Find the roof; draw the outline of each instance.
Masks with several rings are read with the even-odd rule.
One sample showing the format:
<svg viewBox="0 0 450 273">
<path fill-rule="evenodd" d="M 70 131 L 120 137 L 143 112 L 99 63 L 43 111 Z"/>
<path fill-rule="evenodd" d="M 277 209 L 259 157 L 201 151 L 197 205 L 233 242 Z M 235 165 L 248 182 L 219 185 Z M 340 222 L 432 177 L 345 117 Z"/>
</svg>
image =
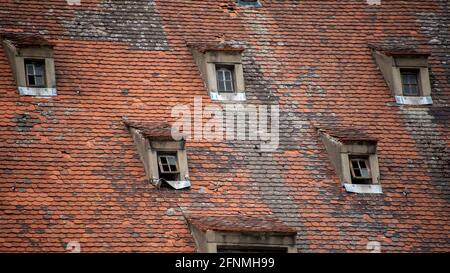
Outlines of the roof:
<svg viewBox="0 0 450 273">
<path fill-rule="evenodd" d="M 17 47 L 36 46 L 52 46 L 53 44 L 41 35 L 37 34 L 29 33 L 0 33 L 1 35 L 0 34 L 1 39 L 7 40 Z"/>
<path fill-rule="evenodd" d="M 82 252 L 195 252 L 196 246 L 184 215 L 270 215 L 297 231 L 295 248 L 300 252 L 367 252 L 367 242 L 380 241 L 382 252 L 450 252 L 449 166 L 450 74 L 448 63 L 449 19 L 448 0 L 381 1 L 381 5 L 370 5 L 364 0 L 261 1 L 261 8 L 236 6 L 234 0 L 138 0 L 116 1 L 82 0 L 80 5 L 69 5 L 65 0 L 29 1 L 0 0 L 0 33 L 35 33 L 53 42 L 58 96 L 49 98 L 38 98 L 19 95 L 4 49 L 0 46 L 0 252 L 65 252 L 68 243 L 79 242 Z M 208 106 L 224 107 L 228 104 L 211 100 L 188 43 L 225 43 L 241 49 L 246 98 L 242 105 L 279 105 L 279 147 L 273 152 L 259 151 L 260 141 L 214 140 L 196 137 L 193 130 L 202 126 L 192 126 L 192 138 L 185 142 L 191 188 L 181 191 L 165 188 L 157 189 L 146 181 L 145 170 L 131 134 L 124 121 L 175 123 L 178 118 L 171 110 L 180 105 L 191 111 L 185 117 L 194 120 L 194 98 L 202 100 L 203 109 Z M 341 184 L 315 126 L 315 122 L 334 128 L 358 128 L 377 140 L 377 150 L 383 195 L 348 194 Z M 400 44 L 405 41 L 430 52 L 429 60 L 433 105 L 398 106 L 372 56 L 369 43 Z"/>
<path fill-rule="evenodd" d="M 172 127 L 170 123 L 164 122 L 158 122 L 136 121 L 129 121 L 127 120 L 123 122 L 129 127 L 131 127 L 139 130 L 143 135 L 149 139 L 154 140 L 173 140 L 172 131 Z"/>
<path fill-rule="evenodd" d="M 241 232 L 250 233 L 254 232 L 261 233 L 297 234 L 296 228 L 291 228 L 281 221 L 272 217 L 264 216 L 227 215 L 214 215 L 212 216 L 188 216 L 187 218 L 188 222 L 195 226 L 199 229 L 203 231 L 211 230 L 215 231 L 236 232 Z"/>
<path fill-rule="evenodd" d="M 375 43 L 369 43 L 368 46 L 373 49 L 380 51 L 389 56 L 402 55 L 421 55 L 428 56 L 431 54 L 431 50 L 429 46 L 424 46 L 418 42 L 414 42 L 396 41 L 398 42 Z"/>
<path fill-rule="evenodd" d="M 347 127 L 320 127 L 322 128 L 317 128 L 319 132 L 325 133 L 326 134 L 337 139 L 342 142 L 356 142 L 360 141 L 369 142 L 375 142 L 375 143 L 379 140 L 374 136 L 369 135 L 365 130 L 361 128 Z"/>
<path fill-rule="evenodd" d="M 240 53 L 244 51 L 244 48 L 225 42 L 216 42 L 213 41 L 209 42 L 195 42 L 197 43 L 188 42 L 187 45 L 189 47 L 198 50 L 199 52 L 216 51 L 236 52 L 240 52 Z"/>
</svg>

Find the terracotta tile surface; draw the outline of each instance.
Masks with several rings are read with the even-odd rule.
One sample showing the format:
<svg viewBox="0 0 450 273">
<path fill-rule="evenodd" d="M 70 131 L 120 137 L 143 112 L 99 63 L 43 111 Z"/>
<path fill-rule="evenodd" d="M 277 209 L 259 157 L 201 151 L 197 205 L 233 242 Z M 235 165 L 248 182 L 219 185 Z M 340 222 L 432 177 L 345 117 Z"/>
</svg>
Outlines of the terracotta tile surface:
<svg viewBox="0 0 450 273">
<path fill-rule="evenodd" d="M 17 47 L 25 46 L 38 46 L 42 45 L 47 46 L 52 46 L 52 44 L 41 35 L 36 34 L 22 33 L 3 33 L 0 38 L 3 40 L 7 40 Z"/>
<path fill-rule="evenodd" d="M 154 140 L 171 140 L 172 138 L 171 128 L 172 128 L 170 123 L 164 122 L 156 122 L 134 121 L 127 121 L 129 120 L 123 122 L 129 127 L 137 129 L 143 134 L 146 138 Z"/>
<path fill-rule="evenodd" d="M 19 96 L 5 52 L 0 46 L 0 252 L 66 251 L 69 242 L 79 242 L 82 252 L 194 252 L 195 246 L 184 215 L 193 215 L 209 223 L 209 217 L 242 215 L 260 218 L 270 215 L 282 222 L 270 228 L 294 228 L 297 232 L 297 249 L 302 252 L 367 252 L 367 242 L 380 241 L 382 252 L 449 252 L 450 149 L 449 112 L 450 81 L 449 50 L 449 12 L 447 0 L 381 1 L 381 5 L 368 5 L 366 0 L 336 1 L 277 1 L 261 0 L 261 8 L 240 7 L 230 0 L 131 0 L 127 1 L 97 0 L 81 0 L 81 5 L 68 5 L 65 0 L 29 1 L 0 0 L 0 35 L 25 34 L 38 35 L 53 44 L 58 96 L 50 98 Z M 280 108 L 280 144 L 275 152 L 261 152 L 256 148 L 258 141 L 229 141 L 217 142 L 194 139 L 186 142 L 191 188 L 186 190 L 157 189 L 145 182 L 145 172 L 129 130 L 123 120 L 150 122 L 172 122 L 171 109 L 178 104 L 192 105 L 194 96 L 202 97 L 204 104 L 223 105 L 211 101 L 188 45 L 199 43 L 226 44 L 242 49 L 247 104 L 262 105 L 278 104 Z M 378 154 L 383 195 L 348 194 L 339 182 L 315 126 L 318 122 L 333 128 L 359 128 L 378 141 Z M 372 58 L 370 44 L 407 44 L 411 50 L 429 52 L 433 106 L 398 106 Z"/>
<path fill-rule="evenodd" d="M 287 226 L 277 219 L 265 216 L 263 217 L 253 217 L 238 215 L 233 216 L 187 216 L 188 222 L 203 231 L 211 230 L 218 231 L 243 232 L 274 233 L 293 234 L 297 233 L 295 229 Z"/>
</svg>

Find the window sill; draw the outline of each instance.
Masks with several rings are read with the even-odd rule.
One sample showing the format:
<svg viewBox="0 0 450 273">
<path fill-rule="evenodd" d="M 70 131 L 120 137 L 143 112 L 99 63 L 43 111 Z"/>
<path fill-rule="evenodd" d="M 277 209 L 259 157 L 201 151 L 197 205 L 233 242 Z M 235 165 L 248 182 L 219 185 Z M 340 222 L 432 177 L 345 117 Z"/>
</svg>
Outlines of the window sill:
<svg viewBox="0 0 450 273">
<path fill-rule="evenodd" d="M 243 7 L 260 7 L 262 6 L 259 0 L 254 2 L 247 2 L 239 0 L 238 0 L 238 4 Z"/>
<path fill-rule="evenodd" d="M 433 103 L 431 96 L 395 96 L 396 102 L 397 104 L 408 105 L 428 105 Z"/>
<path fill-rule="evenodd" d="M 210 92 L 210 97 L 212 100 L 221 101 L 245 101 L 246 99 L 245 93 L 241 92 L 237 93 L 224 93 Z"/>
<path fill-rule="evenodd" d="M 174 181 L 169 181 L 165 180 L 164 182 L 165 182 L 175 189 L 177 190 L 181 189 L 188 188 L 191 186 L 190 180 L 186 180 L 188 179 L 184 180 Z"/>
<path fill-rule="evenodd" d="M 25 87 L 18 87 L 19 93 L 20 95 L 25 96 L 31 96 L 48 97 L 55 96 L 57 95 L 57 91 L 56 88 L 45 88 Z"/>
<path fill-rule="evenodd" d="M 382 191 L 381 185 L 370 185 L 352 184 L 344 184 L 344 186 L 347 192 L 358 193 L 365 193 L 380 194 L 384 193 Z"/>
</svg>

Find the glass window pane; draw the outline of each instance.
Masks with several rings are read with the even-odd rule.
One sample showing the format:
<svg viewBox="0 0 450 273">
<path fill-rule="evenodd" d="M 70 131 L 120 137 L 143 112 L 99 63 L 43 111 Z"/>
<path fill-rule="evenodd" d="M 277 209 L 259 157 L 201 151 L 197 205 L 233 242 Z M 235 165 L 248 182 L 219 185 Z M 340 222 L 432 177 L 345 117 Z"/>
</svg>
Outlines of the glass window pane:
<svg viewBox="0 0 450 273">
<path fill-rule="evenodd" d="M 232 75 L 230 71 L 228 70 L 226 70 L 225 73 L 225 79 L 227 80 L 231 80 L 231 75 Z"/>
<path fill-rule="evenodd" d="M 364 169 L 366 168 L 362 169 L 361 170 L 361 176 L 364 177 L 369 177 L 369 173 L 368 169 Z"/>
<path fill-rule="evenodd" d="M 38 75 L 43 75 L 43 69 L 42 65 L 39 65 L 39 64 L 35 66 L 35 74 Z"/>
<path fill-rule="evenodd" d="M 225 88 L 224 81 L 218 81 L 218 91 L 225 91 Z"/>
<path fill-rule="evenodd" d="M 403 84 L 403 93 L 407 95 L 408 95 L 410 91 L 409 90 L 409 84 Z"/>
<path fill-rule="evenodd" d="M 217 80 L 219 81 L 223 81 L 223 72 L 220 70 L 218 70 L 217 73 Z"/>
<path fill-rule="evenodd" d="M 409 95 L 410 94 L 410 90 L 409 85 L 404 85 L 403 92 L 404 94 Z"/>
<path fill-rule="evenodd" d="M 409 74 L 410 73 L 405 72 L 402 74 L 403 80 L 403 82 L 406 84 L 410 83 L 409 82 L 409 77 L 410 79 Z"/>
<path fill-rule="evenodd" d="M 361 177 L 361 174 L 360 169 L 356 168 L 354 169 L 355 177 Z"/>
<path fill-rule="evenodd" d="M 228 81 L 226 83 L 226 91 L 233 91 L 232 84 L 232 82 Z"/>
<path fill-rule="evenodd" d="M 419 71 L 413 70 L 402 70 L 401 73 L 403 89 L 403 93 L 404 95 L 415 96 L 419 95 L 418 76 Z"/>
<path fill-rule="evenodd" d="M 43 78 L 42 76 L 35 76 L 36 81 L 36 85 L 41 86 L 43 86 L 44 85 Z"/>
<path fill-rule="evenodd" d="M 168 165 L 162 165 L 164 173 L 165 172 L 170 172 L 170 169 Z"/>
<path fill-rule="evenodd" d="M 26 65 L 27 75 L 34 75 L 34 65 L 32 64 L 28 64 Z"/>
<path fill-rule="evenodd" d="M 28 84 L 31 85 L 36 85 L 35 78 L 34 76 L 30 75 L 28 77 Z"/>
<path fill-rule="evenodd" d="M 174 156 L 170 156 L 169 158 L 168 156 L 168 163 L 171 165 L 176 165 L 177 161 L 176 163 L 176 158 Z"/>
<path fill-rule="evenodd" d="M 360 167 L 362 168 L 366 168 L 366 164 L 364 160 L 360 160 L 362 161 L 359 161 Z"/>
<path fill-rule="evenodd" d="M 167 164 L 167 160 L 166 157 L 161 156 L 160 159 L 161 163 L 163 164 Z"/>
</svg>

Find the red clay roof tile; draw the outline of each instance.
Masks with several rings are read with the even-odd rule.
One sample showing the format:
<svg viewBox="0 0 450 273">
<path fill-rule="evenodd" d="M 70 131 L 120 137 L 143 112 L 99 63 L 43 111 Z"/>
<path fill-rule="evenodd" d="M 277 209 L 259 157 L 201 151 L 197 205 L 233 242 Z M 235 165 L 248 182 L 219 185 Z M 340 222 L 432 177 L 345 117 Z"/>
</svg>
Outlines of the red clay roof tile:
<svg viewBox="0 0 450 273">
<path fill-rule="evenodd" d="M 139 129 L 140 132 L 146 137 L 153 140 L 168 140 L 173 139 L 172 137 L 171 128 L 172 128 L 170 123 L 164 122 L 156 122 L 136 121 L 124 121 L 125 124 L 130 127 L 134 128 Z"/>
<path fill-rule="evenodd" d="M 19 96 L 5 51 L 0 46 L 0 252 L 64 252 L 71 241 L 80 243 L 82 252 L 191 252 L 197 249 L 183 214 L 190 214 L 205 220 L 213 226 L 226 224 L 227 228 L 259 228 L 271 230 L 286 226 L 297 231 L 296 247 L 301 252 L 367 252 L 368 242 L 380 241 L 382 252 L 449 252 L 450 214 L 449 206 L 450 148 L 449 114 L 450 78 L 448 63 L 449 19 L 448 0 L 400 1 L 381 1 L 381 5 L 368 5 L 366 1 L 269 1 L 263 0 L 260 8 L 241 8 L 232 0 L 139 0 L 117 1 L 82 0 L 80 5 L 69 5 L 63 0 L 0 0 L 0 33 L 34 33 L 53 43 L 58 96 L 50 98 Z M 144 169 L 132 138 L 122 121 L 126 117 L 145 131 L 149 121 L 172 121 L 171 108 L 179 104 L 192 106 L 194 97 L 201 97 L 205 106 L 225 105 L 210 100 L 199 70 L 189 48 L 188 44 L 226 44 L 241 50 L 247 100 L 243 105 L 280 105 L 279 148 L 274 152 L 260 152 L 256 141 L 228 141 L 191 140 L 186 142 L 191 188 L 182 192 L 154 188 L 146 182 Z M 318 119 L 337 136 L 352 139 L 363 134 L 376 139 L 383 195 L 347 194 L 340 183 L 314 125 Z M 433 106 L 397 106 L 368 48 L 370 43 L 401 51 L 423 53 L 430 53 L 428 60 L 432 90 Z M 283 223 L 260 220 L 224 220 L 223 214 L 271 215 Z M 168 130 L 152 125 L 148 135 L 168 136 Z M 18 40 L 18 43 L 34 43 L 42 38 Z M 358 128 L 364 131 L 352 132 L 333 128 Z"/>
<path fill-rule="evenodd" d="M 27 46 L 52 46 L 53 44 L 44 37 L 43 36 L 38 34 L 22 33 L 1 33 L 0 36 L 1 39 L 7 40 L 11 41 L 11 43 L 18 47 Z"/>
<path fill-rule="evenodd" d="M 202 231 L 212 230 L 216 231 L 237 232 L 246 232 L 269 233 L 297 234 L 296 229 L 288 226 L 281 221 L 275 218 L 266 216 L 255 216 L 233 215 L 195 216 L 190 215 L 186 217 L 189 223 L 195 226 Z"/>
</svg>

